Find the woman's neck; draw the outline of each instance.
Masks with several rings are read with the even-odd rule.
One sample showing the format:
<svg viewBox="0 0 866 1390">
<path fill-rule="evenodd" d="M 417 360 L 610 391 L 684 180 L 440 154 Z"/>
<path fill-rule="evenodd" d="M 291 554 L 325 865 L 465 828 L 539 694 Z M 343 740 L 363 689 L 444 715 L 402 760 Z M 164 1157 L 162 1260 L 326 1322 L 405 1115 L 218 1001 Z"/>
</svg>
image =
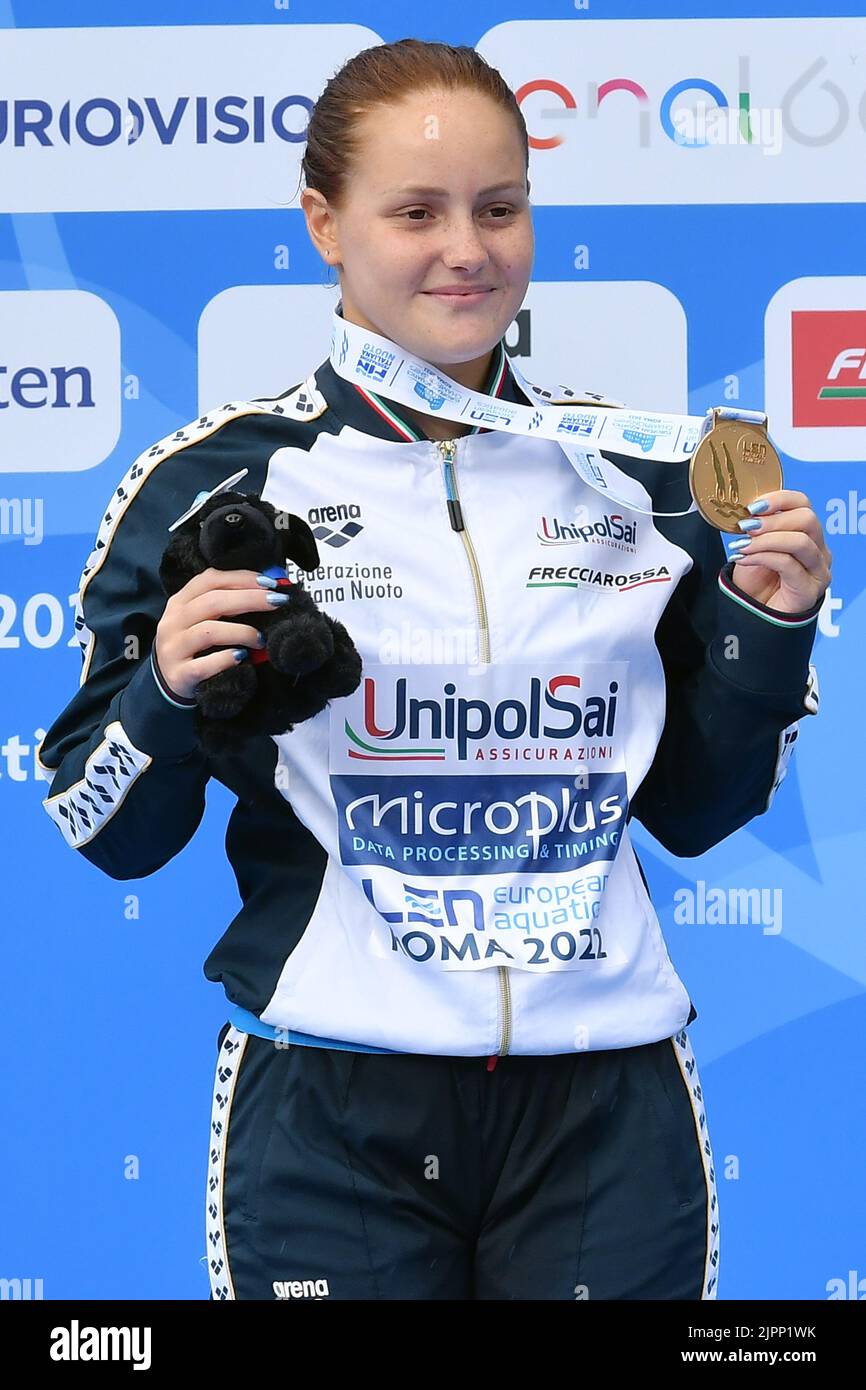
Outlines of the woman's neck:
<svg viewBox="0 0 866 1390">
<path fill-rule="evenodd" d="M 446 440 L 459 437 L 471 432 L 472 426 L 442 417 L 419 412 L 407 406 L 401 406 L 401 413 L 425 437 L 435 440 Z M 440 371 L 468 389 L 482 392 L 488 380 L 498 348 L 498 344 L 481 358 L 457 364 L 450 364 L 437 367 Z M 345 317 L 341 300 L 337 310 L 338 316 Z M 360 326 L 373 327 L 362 322 Z"/>
<path fill-rule="evenodd" d="M 430 439 L 437 440 L 446 440 L 456 438 L 469 433 L 472 427 L 464 423 L 453 422 L 438 416 L 432 416 L 418 412 L 408 407 L 402 406 L 400 411 L 420 433 Z"/>
<path fill-rule="evenodd" d="M 482 358 L 469 362 L 439 366 L 438 370 L 469 390 L 483 392 L 489 378 L 497 348 L 492 350 Z M 473 427 L 463 422 L 450 421 L 441 415 L 431 416 L 404 407 L 404 412 L 429 439 L 444 440 L 460 437 L 470 432 Z"/>
</svg>

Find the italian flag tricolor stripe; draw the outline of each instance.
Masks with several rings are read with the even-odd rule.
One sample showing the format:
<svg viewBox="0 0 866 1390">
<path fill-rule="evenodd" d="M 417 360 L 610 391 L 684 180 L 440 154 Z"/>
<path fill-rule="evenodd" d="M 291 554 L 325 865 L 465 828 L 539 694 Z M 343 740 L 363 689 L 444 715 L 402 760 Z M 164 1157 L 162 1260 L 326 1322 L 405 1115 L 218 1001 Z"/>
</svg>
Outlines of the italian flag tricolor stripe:
<svg viewBox="0 0 866 1390">
<path fill-rule="evenodd" d="M 418 442 L 426 438 L 418 433 L 390 407 L 383 398 L 367 390 L 357 383 L 353 383 L 356 389 L 365 400 L 396 432 L 406 442 Z M 498 361 L 493 369 L 492 378 L 484 394 L 498 397 L 505 379 L 507 363 L 506 354 L 503 346 L 500 341 Z M 475 425 L 469 433 L 478 433 L 481 427 Z"/>
</svg>

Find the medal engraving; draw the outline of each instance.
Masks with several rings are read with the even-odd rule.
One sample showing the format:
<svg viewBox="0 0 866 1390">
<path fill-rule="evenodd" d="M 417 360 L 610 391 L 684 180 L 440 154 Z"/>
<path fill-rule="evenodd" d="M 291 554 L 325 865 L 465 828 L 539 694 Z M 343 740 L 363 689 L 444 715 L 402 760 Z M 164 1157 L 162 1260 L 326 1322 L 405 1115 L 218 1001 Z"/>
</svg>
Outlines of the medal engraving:
<svg viewBox="0 0 866 1390">
<path fill-rule="evenodd" d="M 712 426 L 697 445 L 689 466 L 689 485 L 698 510 L 710 524 L 725 532 L 739 533 L 738 521 L 750 517 L 748 505 L 762 495 L 783 486 L 781 460 L 766 434 L 766 426 L 734 419 L 720 419 L 714 410 Z"/>
</svg>

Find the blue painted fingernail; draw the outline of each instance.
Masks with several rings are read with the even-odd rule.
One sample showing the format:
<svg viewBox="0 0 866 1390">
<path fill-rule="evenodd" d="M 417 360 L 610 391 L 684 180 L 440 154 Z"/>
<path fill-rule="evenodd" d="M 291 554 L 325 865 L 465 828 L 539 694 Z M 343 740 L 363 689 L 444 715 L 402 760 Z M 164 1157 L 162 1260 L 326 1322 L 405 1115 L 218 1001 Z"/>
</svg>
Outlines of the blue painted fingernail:
<svg viewBox="0 0 866 1390">
<path fill-rule="evenodd" d="M 753 514 L 765 513 L 769 508 L 769 502 L 765 499 L 759 499 L 747 505 L 747 510 Z"/>
<path fill-rule="evenodd" d="M 756 531 L 761 527 L 762 523 L 758 517 L 753 519 L 747 520 L 743 519 L 738 522 L 738 527 L 742 530 L 750 533 Z"/>
<path fill-rule="evenodd" d="M 277 582 L 275 578 L 265 574 L 261 573 L 256 576 L 256 582 L 262 587 L 270 589 L 277 589 Z"/>
<path fill-rule="evenodd" d="M 235 648 L 233 653 L 235 661 L 239 662 L 248 657 L 248 650 L 245 648 Z"/>
<path fill-rule="evenodd" d="M 285 604 L 289 601 L 289 595 L 285 593 L 268 593 L 266 596 L 266 601 L 273 606 Z"/>
<path fill-rule="evenodd" d="M 751 542 L 751 538 L 747 536 L 743 536 L 735 539 L 730 542 L 730 549 L 733 551 L 739 551 L 746 548 Z"/>
<path fill-rule="evenodd" d="M 259 648 L 264 648 L 267 644 L 267 632 L 260 632 L 257 644 Z"/>
</svg>

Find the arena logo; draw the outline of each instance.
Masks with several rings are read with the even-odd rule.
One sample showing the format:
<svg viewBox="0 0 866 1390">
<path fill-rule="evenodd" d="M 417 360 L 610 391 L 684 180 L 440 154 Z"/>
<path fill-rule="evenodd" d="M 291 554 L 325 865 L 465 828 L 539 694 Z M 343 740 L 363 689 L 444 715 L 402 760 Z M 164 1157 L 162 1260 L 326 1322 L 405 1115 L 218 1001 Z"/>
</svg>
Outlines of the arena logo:
<svg viewBox="0 0 866 1390">
<path fill-rule="evenodd" d="M 604 513 L 600 520 L 586 524 L 564 522 L 555 517 L 542 516 L 536 537 L 544 546 L 569 545 L 581 542 L 597 542 L 623 549 L 636 550 L 637 522 L 626 522 L 620 514 Z"/>
<path fill-rule="evenodd" d="M 327 1278 L 308 1279 L 301 1280 L 273 1281 L 272 1286 L 275 1297 L 279 1300 L 310 1299 L 315 1301 L 330 1296 L 330 1291 Z"/>
<path fill-rule="evenodd" d="M 79 143 L 96 148 L 120 144 L 131 145 L 148 136 L 158 146 L 169 147 L 178 142 L 201 146 L 215 141 L 222 144 L 264 143 L 273 135 L 287 143 L 303 143 L 306 139 L 308 118 L 315 101 L 306 95 L 292 94 L 273 100 L 260 94 L 251 96 L 180 95 L 164 105 L 155 97 L 113 99 L 107 96 L 94 96 L 80 102 L 65 101 L 59 106 L 43 98 L 0 99 L 0 145 L 31 150 Z M 286 122 L 287 114 L 298 107 L 305 113 L 303 129 L 294 131 Z"/>
<path fill-rule="evenodd" d="M 390 695 L 388 722 L 381 709 L 384 701 L 375 677 L 366 676 L 363 683 L 363 738 L 345 719 L 345 730 L 354 746 L 347 749 L 348 757 L 366 761 L 393 761 L 408 760 L 443 761 L 447 758 L 446 744 L 452 747 L 459 761 L 467 760 L 470 743 L 480 744 L 492 736 L 504 740 L 540 739 L 571 740 L 580 734 L 587 738 L 612 738 L 615 734 L 618 682 L 611 679 L 606 695 L 583 695 L 581 676 L 563 673 L 545 681 L 531 676 L 525 697 L 507 697 L 493 704 L 481 698 L 461 698 L 453 681 L 445 681 L 440 698 L 415 698 L 409 694 L 407 676 L 389 681 Z M 542 723 L 542 708 L 568 717 L 566 724 Z M 581 700 L 567 698 L 581 690 Z M 402 745 L 396 744 L 399 739 L 410 740 Z"/>
<path fill-rule="evenodd" d="M 340 548 L 346 545 L 358 535 L 364 528 L 359 520 L 361 513 L 359 504 L 334 504 L 309 509 L 307 518 L 316 539 L 335 548 Z M 337 531 L 326 523 L 336 523 L 341 521 L 345 522 Z"/>
<path fill-rule="evenodd" d="M 627 592 L 650 583 L 671 583 L 672 576 L 666 566 L 651 567 L 639 572 L 626 574 L 595 570 L 590 566 L 570 566 L 548 567 L 533 566 L 530 570 L 525 588 L 548 587 L 585 587 Z"/>
</svg>

